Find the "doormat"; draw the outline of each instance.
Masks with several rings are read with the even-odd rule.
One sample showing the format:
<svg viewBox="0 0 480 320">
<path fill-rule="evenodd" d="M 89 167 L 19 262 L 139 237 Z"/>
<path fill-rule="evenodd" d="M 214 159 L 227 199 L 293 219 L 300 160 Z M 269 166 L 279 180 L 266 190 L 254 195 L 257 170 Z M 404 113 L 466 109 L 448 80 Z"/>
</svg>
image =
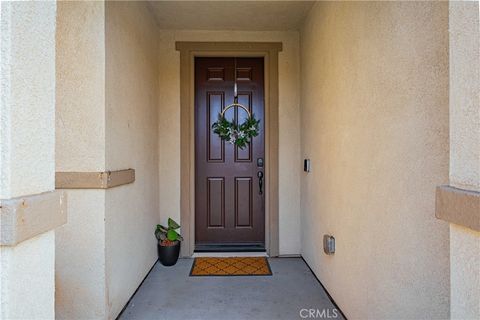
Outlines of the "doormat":
<svg viewBox="0 0 480 320">
<path fill-rule="evenodd" d="M 200 258 L 195 258 L 190 272 L 190 276 L 271 276 L 272 274 L 267 258 L 263 257 L 198 257 Z"/>
</svg>

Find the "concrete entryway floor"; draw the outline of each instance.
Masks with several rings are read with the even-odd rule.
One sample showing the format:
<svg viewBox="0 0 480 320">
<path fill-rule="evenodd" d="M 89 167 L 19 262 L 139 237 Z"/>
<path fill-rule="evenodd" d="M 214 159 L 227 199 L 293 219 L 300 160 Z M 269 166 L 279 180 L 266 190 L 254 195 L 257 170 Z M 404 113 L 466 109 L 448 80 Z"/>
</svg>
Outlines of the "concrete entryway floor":
<svg viewBox="0 0 480 320">
<path fill-rule="evenodd" d="M 226 319 L 230 320 L 239 319 L 284 319 L 321 318 L 322 311 L 325 319 L 329 313 L 330 318 L 342 319 L 341 315 L 336 309 L 323 289 L 302 259 L 298 258 L 278 258 L 269 260 L 273 276 L 209 277 L 190 277 L 189 273 L 194 259 L 180 259 L 174 267 L 165 267 L 157 263 L 119 318 L 123 320 L 132 319 L 209 319 Z M 307 317 L 311 311 L 315 312 L 316 317 Z"/>
</svg>

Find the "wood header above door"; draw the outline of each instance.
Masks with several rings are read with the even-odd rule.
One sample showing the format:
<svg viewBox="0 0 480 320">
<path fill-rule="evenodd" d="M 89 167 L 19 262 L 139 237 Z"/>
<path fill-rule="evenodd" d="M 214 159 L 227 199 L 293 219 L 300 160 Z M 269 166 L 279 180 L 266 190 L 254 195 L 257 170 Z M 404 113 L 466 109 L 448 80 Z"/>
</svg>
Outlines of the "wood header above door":
<svg viewBox="0 0 480 320">
<path fill-rule="evenodd" d="M 176 51 L 204 51 L 208 52 L 229 51 L 255 52 L 264 51 L 275 51 L 279 52 L 283 50 L 283 46 L 281 42 L 196 42 L 180 41 L 176 43 Z"/>
</svg>

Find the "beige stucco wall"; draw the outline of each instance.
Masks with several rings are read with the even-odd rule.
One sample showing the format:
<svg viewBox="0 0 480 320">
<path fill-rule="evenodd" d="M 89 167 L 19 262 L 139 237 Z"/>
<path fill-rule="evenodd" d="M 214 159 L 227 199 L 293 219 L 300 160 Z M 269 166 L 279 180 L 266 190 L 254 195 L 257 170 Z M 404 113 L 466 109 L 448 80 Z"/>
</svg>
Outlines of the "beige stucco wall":
<svg viewBox="0 0 480 320">
<path fill-rule="evenodd" d="M 58 2 L 57 19 L 56 50 L 56 171 L 105 171 L 105 49 L 105 10 L 103 2 Z M 105 237 L 105 190 L 65 190 L 69 199 L 67 209 L 68 219 L 67 224 L 58 229 L 56 240 L 56 279 L 55 306 L 57 319 L 104 319 L 106 314 Z"/>
<path fill-rule="evenodd" d="M 479 1 L 451 1 L 449 6 L 450 12 L 449 18 L 450 34 L 450 145 L 451 150 L 450 157 L 450 185 L 460 188 L 480 191 L 480 57 L 480 42 Z"/>
<path fill-rule="evenodd" d="M 52 230 L 25 241 L 13 247 L 0 247 L 0 298 L 1 302 L 0 313 L 0 319 L 55 319 L 54 301 L 55 289 L 55 231 Z"/>
<path fill-rule="evenodd" d="M 143 3 L 91 2 L 60 2 L 59 6 L 57 42 L 57 171 L 91 171 L 118 170 L 132 168 L 136 170 L 136 179 L 134 183 L 106 190 L 68 190 L 69 203 L 68 207 L 69 223 L 59 230 L 57 240 L 57 290 L 56 299 L 57 319 L 96 319 L 115 318 L 131 296 L 156 260 L 156 242 L 153 235 L 154 225 L 159 222 L 158 203 L 158 117 L 157 113 L 158 97 L 158 63 L 156 29 L 153 18 Z"/>
<path fill-rule="evenodd" d="M 56 6 L 55 2 L 0 2 L 0 200 L 52 191 L 54 187 L 55 125 L 55 24 Z M 55 231 L 51 230 L 13 246 L 0 246 L 0 319 L 54 319 L 54 293 Z M 25 225 L 29 227 L 29 221 L 25 221 Z"/>
<path fill-rule="evenodd" d="M 57 153 L 56 166 L 57 171 L 105 171 L 105 37 L 104 6 L 103 2 L 97 2 L 60 2 L 57 17 L 58 29 L 56 37 L 57 45 L 57 86 L 56 97 L 57 101 L 56 136 L 56 149 Z"/>
<path fill-rule="evenodd" d="M 450 48 L 450 185 L 460 188 L 469 190 L 480 191 L 480 23 L 479 18 L 480 10 L 478 1 L 474 2 L 450 2 L 449 11 Z M 451 293 L 451 319 L 480 319 L 480 233 L 451 223 L 450 228 L 450 243 Z"/>
<path fill-rule="evenodd" d="M 156 242 L 153 232 L 155 225 L 159 223 L 158 180 L 158 70 L 158 39 L 157 30 L 152 13 L 142 4 L 136 3 L 106 2 L 106 163 L 109 170 L 135 168 L 135 183 L 106 190 L 106 274 L 109 317 L 115 318 L 144 278 L 157 259 Z"/>
<path fill-rule="evenodd" d="M 68 190 L 68 204 L 67 208 L 68 218 L 67 224 L 57 230 L 56 241 L 55 307 L 56 319 L 104 319 L 106 314 L 105 252 L 105 227 L 104 222 L 105 190 Z"/>
<path fill-rule="evenodd" d="M 0 198 L 4 199 L 43 192 L 54 189 L 54 159 L 55 133 L 54 129 L 55 113 L 54 105 L 55 97 L 55 4 L 4 2 L 1 8 L 1 96 L 0 141 Z"/>
<path fill-rule="evenodd" d="M 160 83 L 159 100 L 159 165 L 160 185 L 159 200 L 161 221 L 166 222 L 168 216 L 180 221 L 180 67 L 179 52 L 175 51 L 175 41 L 231 41 L 246 42 L 250 41 L 269 42 L 283 42 L 283 50 L 279 55 L 279 178 L 279 184 L 280 254 L 300 254 L 300 241 L 299 234 L 300 230 L 299 217 L 300 199 L 299 190 L 301 163 L 300 154 L 299 87 L 299 37 L 298 32 L 257 32 L 235 31 L 185 31 L 163 30 L 159 34 L 160 41 L 159 54 L 160 61 L 159 74 Z"/>
<path fill-rule="evenodd" d="M 480 233 L 464 227 L 452 224 L 450 226 L 450 246 L 451 258 L 450 262 L 451 274 L 451 319 L 470 319 L 472 320 L 480 318 Z"/>
<path fill-rule="evenodd" d="M 434 186 L 448 182 L 448 4 L 436 2 L 323 2 L 315 4 L 301 31 L 302 109 L 302 154 L 312 160 L 312 173 L 302 175 L 302 254 L 339 306 L 349 319 L 414 319 L 419 318 L 444 319 L 449 317 L 449 246 L 448 225 L 434 217 Z M 333 234 L 336 240 L 336 253 L 332 256 L 324 255 L 322 248 L 323 234 Z"/>
</svg>

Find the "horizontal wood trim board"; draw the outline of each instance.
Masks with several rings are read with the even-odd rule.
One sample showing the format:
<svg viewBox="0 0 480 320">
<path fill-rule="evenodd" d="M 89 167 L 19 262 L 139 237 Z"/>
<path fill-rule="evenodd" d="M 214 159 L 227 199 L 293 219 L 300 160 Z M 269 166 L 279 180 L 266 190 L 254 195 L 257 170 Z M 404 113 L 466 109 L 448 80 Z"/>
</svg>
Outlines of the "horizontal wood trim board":
<svg viewBox="0 0 480 320">
<path fill-rule="evenodd" d="M 460 189 L 449 186 L 438 186 L 436 190 L 436 205 L 435 214 L 437 218 L 478 231 L 480 231 L 480 192 Z"/>
<path fill-rule="evenodd" d="M 243 51 L 247 52 L 252 51 L 282 51 L 283 46 L 281 42 L 198 42 L 180 41 L 176 41 L 176 50 L 181 51 Z"/>
<path fill-rule="evenodd" d="M 54 191 L 32 195 L 9 199 L 0 200 L 0 246 L 12 246 L 38 235 L 54 229 L 66 223 L 67 217 L 66 194 L 62 191 Z"/>
<path fill-rule="evenodd" d="M 98 172 L 56 172 L 55 184 L 57 189 L 107 189 L 127 184 L 133 183 L 135 180 L 135 169 L 126 169 L 124 170 Z"/>
</svg>

